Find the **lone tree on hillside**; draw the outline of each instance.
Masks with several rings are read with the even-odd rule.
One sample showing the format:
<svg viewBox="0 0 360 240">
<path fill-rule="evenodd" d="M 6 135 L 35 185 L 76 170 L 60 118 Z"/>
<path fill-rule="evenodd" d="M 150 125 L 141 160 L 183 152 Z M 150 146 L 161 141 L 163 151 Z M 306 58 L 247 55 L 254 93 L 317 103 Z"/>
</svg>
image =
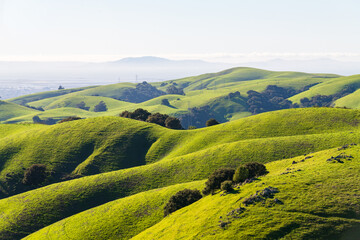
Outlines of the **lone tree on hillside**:
<svg viewBox="0 0 360 240">
<path fill-rule="evenodd" d="M 65 89 L 62 85 L 59 85 L 58 90 L 62 90 Z"/>
<path fill-rule="evenodd" d="M 43 164 L 34 164 L 25 170 L 24 177 L 22 181 L 23 184 L 28 185 L 36 185 L 40 184 L 45 180 L 47 175 L 46 172 L 46 166 Z"/>
<path fill-rule="evenodd" d="M 166 216 L 175 211 L 191 204 L 197 201 L 202 198 L 202 196 L 199 190 L 195 190 L 185 189 L 183 190 L 178 192 L 170 198 L 168 203 L 165 205 L 164 210 L 164 216 Z"/>
<path fill-rule="evenodd" d="M 161 101 L 161 105 L 170 106 L 169 100 L 167 99 L 162 99 Z"/>
<path fill-rule="evenodd" d="M 207 122 L 206 120 L 206 125 L 207 127 L 219 124 L 219 123 L 216 119 L 213 118 L 209 119 Z"/>
<path fill-rule="evenodd" d="M 108 110 L 105 102 L 104 101 L 100 101 L 99 104 L 97 104 L 94 108 L 94 112 L 103 112 Z"/>
</svg>

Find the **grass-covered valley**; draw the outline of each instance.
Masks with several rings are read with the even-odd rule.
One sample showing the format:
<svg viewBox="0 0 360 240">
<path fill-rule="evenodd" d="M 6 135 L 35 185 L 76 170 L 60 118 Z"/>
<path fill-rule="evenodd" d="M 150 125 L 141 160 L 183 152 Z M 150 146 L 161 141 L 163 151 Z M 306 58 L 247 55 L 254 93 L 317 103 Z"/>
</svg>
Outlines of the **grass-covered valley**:
<svg viewBox="0 0 360 240">
<path fill-rule="evenodd" d="M 360 234 L 360 112 L 357 99 L 360 83 L 360 75 L 346 77 L 330 74 L 312 74 L 293 72 L 275 72 L 249 68 L 234 68 L 222 72 L 156 83 L 123 83 L 74 89 L 64 89 L 24 96 L 0 102 L 0 226 L 0 239 L 253 239 L 353 239 Z M 243 168 L 243 180 L 228 179 L 228 189 L 219 186 L 209 194 L 203 190 L 217 170 L 232 169 L 234 177 Z M 164 214 L 164 210 L 174 196 L 185 189 L 199 190 L 201 199 L 187 203 L 173 212 Z M 180 118 L 183 129 L 175 129 L 148 119 L 152 116 L 158 121 L 163 116 Z M 150 117 L 141 120 L 118 116 L 131 116 L 140 108 L 149 111 Z M 255 162 L 266 168 L 266 173 L 250 175 L 250 166 Z M 204 127 L 208 118 L 214 118 L 221 123 Z M 58 122 L 69 117 L 73 121 Z"/>
</svg>

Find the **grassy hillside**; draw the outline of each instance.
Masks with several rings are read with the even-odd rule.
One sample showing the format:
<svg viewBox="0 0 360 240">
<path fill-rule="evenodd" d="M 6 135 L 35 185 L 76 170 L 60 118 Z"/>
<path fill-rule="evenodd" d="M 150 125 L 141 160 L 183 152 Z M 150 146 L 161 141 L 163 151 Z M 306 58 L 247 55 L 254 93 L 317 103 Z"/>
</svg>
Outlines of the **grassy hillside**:
<svg viewBox="0 0 360 240">
<path fill-rule="evenodd" d="M 310 98 L 316 95 L 331 95 L 336 93 L 348 86 L 352 86 L 356 88 L 357 90 L 360 86 L 360 75 L 354 75 L 352 76 L 336 78 L 321 83 L 317 85 L 312 87 L 307 91 L 301 93 L 290 98 L 291 101 L 299 103 L 301 99 L 305 97 Z M 349 104 L 350 105 L 346 107 L 353 107 L 353 105 Z"/>
<path fill-rule="evenodd" d="M 217 194 L 213 196 L 208 196 L 193 204 L 176 212 L 165 218 L 159 223 L 138 235 L 132 239 L 252 239 L 341 239 L 356 239 L 359 233 L 360 221 L 360 190 L 358 184 L 360 180 L 359 169 L 360 163 L 359 146 L 345 151 L 334 149 L 311 154 L 312 158 L 303 161 L 304 156 L 286 160 L 274 162 L 267 164 L 269 174 L 252 183 L 241 186 L 239 190 L 224 196 Z M 278 188 L 279 192 L 272 198 L 268 198 L 263 202 L 245 206 L 243 200 L 269 186 Z M 344 163 L 333 162 L 326 159 L 342 154 L 353 157 L 351 158 L 343 159 Z M 231 212 L 243 206 L 245 212 L 237 214 Z M 279 199 L 284 204 L 275 204 L 274 198 Z M 219 226 L 219 222 L 227 222 L 224 228 Z"/>
<path fill-rule="evenodd" d="M 206 197 L 199 201 L 168 216 L 163 219 L 163 207 L 172 194 L 182 189 L 189 188 L 196 188 L 201 189 L 204 185 L 204 181 L 176 185 L 137 194 L 111 202 L 75 215 L 53 224 L 30 235 L 25 239 L 122 239 L 129 239 L 135 235 L 134 239 L 192 239 L 196 238 L 207 239 L 251 239 L 255 236 L 259 239 L 279 238 L 283 237 L 293 239 L 308 238 L 325 239 L 338 236 L 360 224 L 360 189 L 356 187 L 359 180 L 359 146 L 343 151 L 332 149 L 310 155 L 313 157 L 302 162 L 304 156 L 268 163 L 267 167 L 270 173 L 254 182 L 243 186 L 233 193 L 222 196 L 218 194 Z M 273 204 L 273 199 L 267 199 L 266 203 L 247 207 L 244 213 L 238 219 L 227 214 L 243 205 L 241 200 L 268 186 L 276 187 L 281 191 L 274 196 L 282 201 L 283 205 Z M 331 163 L 325 160 L 340 153 L 354 157 L 342 163 Z M 218 226 L 219 221 L 227 221 L 231 221 L 225 229 Z"/>
<path fill-rule="evenodd" d="M 36 110 L 22 106 L 19 105 L 14 103 L 4 101 L 0 101 L 0 122 L 5 120 L 8 119 L 25 115 L 31 114 L 35 114 L 41 112 Z"/>
<path fill-rule="evenodd" d="M 139 193 L 134 195 L 116 200 L 88 210 L 65 219 L 55 223 L 25 238 L 26 239 L 90 239 L 128 239 L 159 222 L 163 217 L 163 209 L 169 198 L 177 192 L 186 188 L 195 189 L 200 189 L 204 186 L 204 181 L 196 181 L 198 182 L 185 183 Z"/>
<path fill-rule="evenodd" d="M 165 92 L 168 86 L 173 85 L 179 88 L 183 88 L 185 95 L 165 95 L 151 99 L 147 101 L 135 104 L 122 102 L 117 100 L 126 98 L 126 94 L 129 94 L 128 90 L 135 90 L 136 84 L 130 83 L 121 83 L 103 86 L 99 86 L 82 89 L 65 90 L 50 92 L 40 93 L 17 98 L 9 100 L 18 103 L 26 103 L 35 107 L 42 107 L 46 110 L 70 107 L 75 107 L 80 101 L 84 101 L 92 109 L 94 105 L 100 101 L 105 101 L 108 106 L 109 111 L 101 113 L 96 113 L 95 116 L 114 116 L 125 110 L 133 111 L 137 108 L 143 108 L 153 112 L 159 112 L 179 117 L 189 112 L 189 108 L 209 106 L 211 115 L 206 118 L 215 117 L 222 122 L 233 120 L 250 115 L 247 104 L 247 90 L 263 91 L 269 85 L 277 85 L 283 87 L 290 87 L 298 90 L 311 84 L 333 82 L 344 82 L 351 81 L 337 75 L 329 74 L 311 74 L 295 72 L 277 72 L 251 68 L 233 68 L 221 72 L 205 74 L 197 76 L 163 82 L 153 83 L 151 84 Z M 19 118 L 3 119 L 7 122 L 32 121 L 28 115 Z M 227 98 L 228 94 L 237 91 L 241 92 L 242 98 L 236 100 Z M 55 119 L 63 115 L 52 111 L 46 115 L 53 115 Z M 165 106 L 160 103 L 164 99 L 168 99 L 170 106 Z M 68 111 L 68 116 L 79 114 L 74 108 L 73 111 Z M 80 117 L 90 117 L 91 114 L 81 113 Z M 205 121 L 198 123 L 198 127 L 204 126 Z M 324 87 L 334 87 L 330 83 Z M 184 123 L 187 127 L 186 122 L 192 123 L 186 120 Z"/>
<path fill-rule="evenodd" d="M 7 190 L 6 176 L 9 172 L 20 178 L 24 168 L 34 163 L 44 163 L 60 175 L 68 173 L 88 175 L 92 173 L 96 175 L 54 184 L 0 200 L 0 236 L 23 236 L 69 216 L 116 199 L 147 190 L 206 178 L 211 172 L 220 167 L 234 167 L 241 163 L 253 161 L 266 162 L 296 156 L 353 142 L 358 143 L 360 133 L 358 129 L 359 110 L 316 108 L 314 109 L 294 109 L 262 114 L 203 129 L 187 131 L 177 131 L 138 121 L 113 117 L 96 118 L 65 123 L 53 126 L 45 126 L 40 130 L 28 131 L 7 136 L 6 143 L 0 139 L 0 153 L 3 157 L 1 174 L 3 191 Z M 123 168 L 127 169 L 110 172 L 109 171 Z M 145 141 L 139 145 L 139 140 Z"/>
<path fill-rule="evenodd" d="M 43 99 L 50 98 L 58 96 L 64 95 L 75 92 L 82 91 L 88 89 L 96 87 L 94 86 L 88 86 L 90 87 L 85 87 L 69 89 L 58 90 L 54 91 L 50 91 L 38 93 L 27 95 L 22 96 L 11 99 L 10 101 L 19 104 L 26 104 L 30 102 L 37 101 Z"/>
</svg>

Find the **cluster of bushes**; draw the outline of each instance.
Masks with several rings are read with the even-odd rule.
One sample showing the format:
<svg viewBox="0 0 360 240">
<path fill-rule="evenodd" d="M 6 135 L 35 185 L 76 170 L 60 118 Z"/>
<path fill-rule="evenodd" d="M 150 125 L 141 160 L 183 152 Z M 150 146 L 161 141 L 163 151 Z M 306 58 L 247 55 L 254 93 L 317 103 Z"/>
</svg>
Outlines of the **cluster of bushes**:
<svg viewBox="0 0 360 240">
<path fill-rule="evenodd" d="M 213 126 L 219 124 L 220 124 L 216 119 L 212 118 L 206 121 L 206 126 L 208 127 Z"/>
<path fill-rule="evenodd" d="M 115 99 L 135 103 L 140 103 L 166 94 L 166 93 L 158 89 L 145 81 L 144 82 L 137 84 L 135 88 L 129 88 L 125 89 L 121 96 Z"/>
<path fill-rule="evenodd" d="M 292 104 L 292 102 L 286 99 L 298 93 L 299 92 L 291 88 L 285 88 L 279 87 L 275 85 L 268 85 L 264 91 L 260 93 L 251 89 L 247 92 L 248 96 L 248 100 L 247 102 L 249 106 L 249 111 L 254 114 L 270 111 L 299 107 L 297 104 Z"/>
<path fill-rule="evenodd" d="M 24 176 L 22 180 L 22 183 L 26 185 L 38 185 L 44 182 L 48 174 L 47 175 L 46 166 L 43 164 L 33 164 L 33 165 L 26 169 L 24 173 Z"/>
<path fill-rule="evenodd" d="M 206 121 L 210 119 L 215 117 L 210 108 L 211 107 L 207 105 L 205 106 L 190 108 L 188 109 L 188 113 L 181 116 L 180 119 L 183 125 L 187 128 L 190 126 L 201 127 L 205 127 Z"/>
<path fill-rule="evenodd" d="M 265 166 L 263 164 L 255 162 L 251 162 L 244 165 L 239 166 L 236 170 L 232 168 L 224 168 L 215 170 L 208 178 L 207 182 L 204 184 L 206 185 L 201 194 L 199 190 L 195 190 L 185 189 L 178 192 L 170 198 L 164 208 L 164 217 L 175 211 L 191 204 L 197 201 L 202 198 L 202 194 L 207 195 L 211 193 L 212 195 L 216 190 L 220 189 L 224 191 L 229 192 L 233 190 L 233 183 L 240 183 L 252 178 L 264 175 L 268 173 Z"/>
<path fill-rule="evenodd" d="M 75 116 L 71 116 L 66 118 L 65 118 L 58 122 L 59 123 L 67 122 L 77 120 L 83 119 L 82 118 Z"/>
<path fill-rule="evenodd" d="M 39 118 L 41 117 L 38 116 L 34 116 L 33 118 L 33 122 L 39 124 L 53 125 L 54 124 L 58 121 L 52 118 L 48 118 L 43 120 Z"/>
<path fill-rule="evenodd" d="M 166 93 L 169 94 L 185 95 L 185 94 L 182 88 L 177 88 L 174 84 L 169 86 L 166 89 Z"/>
<path fill-rule="evenodd" d="M 313 106 L 322 107 L 330 107 L 333 103 L 334 101 L 347 95 L 354 92 L 356 89 L 356 88 L 352 86 L 348 86 L 344 88 L 344 89 L 337 93 L 332 95 L 318 95 L 314 96 L 310 99 L 306 98 L 307 97 L 300 99 L 301 107 L 315 107 Z"/>
<path fill-rule="evenodd" d="M 216 190 L 220 189 L 228 192 L 232 190 L 232 185 L 235 183 L 241 183 L 249 179 L 267 174 L 268 173 L 266 169 L 265 165 L 256 162 L 252 162 L 244 165 L 239 166 L 236 170 L 231 168 L 225 168 L 219 169 L 215 171 L 209 176 L 207 182 L 204 184 L 206 185 L 202 192 L 204 195 L 213 194 Z"/>
<path fill-rule="evenodd" d="M 97 105 L 94 106 L 94 110 L 92 111 L 97 112 L 103 112 L 108 110 L 105 102 L 104 101 L 100 101 Z"/>
<path fill-rule="evenodd" d="M 82 109 L 88 111 L 89 111 L 90 107 L 86 107 L 86 105 L 84 101 L 81 102 L 77 104 L 76 105 L 77 108 Z"/>
<path fill-rule="evenodd" d="M 122 112 L 119 116 L 122 117 L 129 118 L 137 120 L 144 121 L 151 123 L 153 123 L 172 129 L 183 129 L 179 119 L 174 117 L 169 116 L 165 114 L 157 113 L 152 114 L 146 110 L 142 109 L 143 108 L 139 108 L 132 112 L 126 111 Z"/>
<path fill-rule="evenodd" d="M 21 104 L 22 106 L 36 110 L 41 111 L 46 111 L 41 107 L 37 107 L 31 106 L 27 104 Z"/>
</svg>

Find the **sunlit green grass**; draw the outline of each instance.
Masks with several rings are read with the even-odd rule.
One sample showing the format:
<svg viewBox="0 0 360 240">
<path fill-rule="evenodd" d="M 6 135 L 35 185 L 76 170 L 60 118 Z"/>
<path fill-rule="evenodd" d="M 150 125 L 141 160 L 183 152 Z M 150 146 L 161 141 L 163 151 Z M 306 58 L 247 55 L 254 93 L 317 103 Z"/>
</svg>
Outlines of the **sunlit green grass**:
<svg viewBox="0 0 360 240">
<path fill-rule="evenodd" d="M 0 153 L 3 157 L 1 177 L 4 181 L 7 172 L 22 172 L 23 168 L 35 163 L 43 163 L 56 171 L 61 170 L 65 173 L 91 174 L 102 173 L 74 180 L 58 183 L 0 200 L 0 233 L 25 236 L 23 232 L 30 233 L 69 216 L 116 199 L 156 188 L 205 179 L 211 172 L 220 167 L 234 167 L 245 162 L 258 161 L 264 163 L 309 153 L 354 142 L 359 144 L 360 134 L 358 127 L 360 116 L 358 110 L 323 108 L 311 108 L 307 109 L 295 109 L 266 113 L 207 128 L 189 131 L 171 130 L 152 124 L 116 117 L 94 118 L 59 124 L 54 126 L 45 126 L 40 130 L 22 132 L 7 136 L 7 142 L 0 142 Z M 139 144 L 140 138 L 144 142 Z M 34 215 L 39 217 L 34 220 Z"/>
</svg>

